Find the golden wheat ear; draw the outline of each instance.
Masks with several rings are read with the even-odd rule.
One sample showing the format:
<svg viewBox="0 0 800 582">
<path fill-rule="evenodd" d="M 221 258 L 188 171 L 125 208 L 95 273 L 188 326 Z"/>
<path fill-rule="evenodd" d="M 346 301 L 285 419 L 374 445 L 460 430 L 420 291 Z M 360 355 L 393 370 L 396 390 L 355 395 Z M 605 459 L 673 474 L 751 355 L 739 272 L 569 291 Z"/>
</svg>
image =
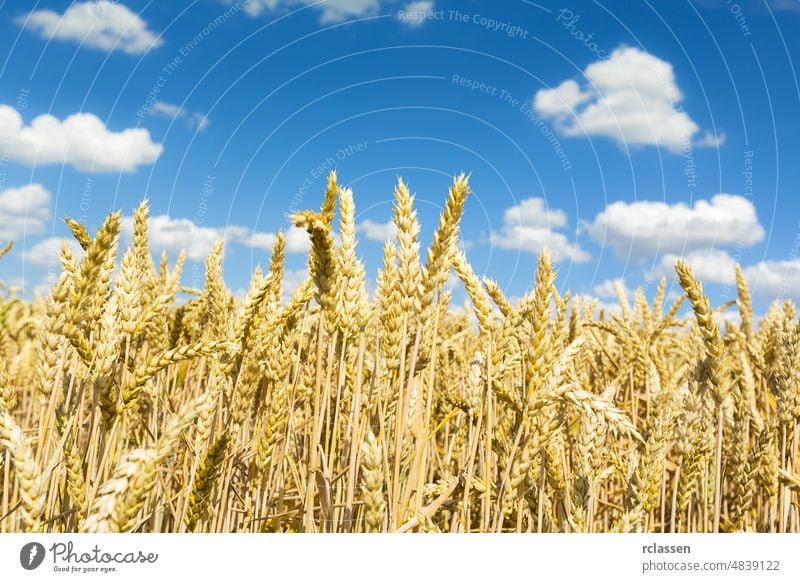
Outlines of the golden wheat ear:
<svg viewBox="0 0 800 582">
<path fill-rule="evenodd" d="M 84 225 L 66 221 L 80 245 L 62 240 L 57 278 L 46 296 L 29 301 L 10 291 L 0 292 L 0 532 L 264 532 L 470 532 L 799 532 L 800 327 L 794 302 L 779 300 L 760 319 L 746 279 L 749 269 L 736 268 L 736 301 L 742 325 L 720 324 L 731 301 L 715 309 L 690 265 L 679 262 L 675 271 L 684 293 L 667 307 L 666 278 L 652 292 L 640 288 L 632 298 L 619 284 L 617 305 L 603 307 L 597 299 L 556 289 L 556 265 L 546 249 L 538 255 L 533 288 L 518 299 L 489 277 L 480 278 L 457 242 L 469 192 L 468 175 L 453 178 L 429 246 L 420 257 L 420 226 L 411 190 L 401 178 L 394 189 L 392 219 L 397 235 L 386 242 L 373 296 L 358 249 L 355 194 L 330 173 L 319 211 L 299 211 L 291 219 L 309 235 L 308 274 L 292 270 L 293 239 L 276 234 L 268 269 L 256 268 L 240 298 L 226 286 L 222 241 L 190 267 L 196 283 L 180 286 L 187 255 L 152 257 L 147 200 L 123 219 L 119 212 L 109 214 L 91 238 Z M 453 269 L 467 293 L 462 307 L 452 304 L 447 282 Z M 132 231 L 131 245 L 117 253 L 122 229 Z M 678 313 L 685 299 L 691 306 L 691 318 Z"/>
<path fill-rule="evenodd" d="M 0 258 L 2 258 L 8 254 L 12 249 L 14 244 L 12 240 L 0 248 Z"/>
</svg>

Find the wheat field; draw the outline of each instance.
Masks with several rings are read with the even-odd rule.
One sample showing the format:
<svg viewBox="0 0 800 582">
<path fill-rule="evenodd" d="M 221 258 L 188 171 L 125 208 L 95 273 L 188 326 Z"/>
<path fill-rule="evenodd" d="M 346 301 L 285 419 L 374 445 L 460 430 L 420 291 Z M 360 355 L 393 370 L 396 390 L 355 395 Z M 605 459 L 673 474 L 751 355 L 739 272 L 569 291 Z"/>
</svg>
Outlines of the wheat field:
<svg viewBox="0 0 800 582">
<path fill-rule="evenodd" d="M 353 193 L 330 175 L 321 210 L 297 212 L 291 220 L 310 234 L 309 278 L 285 300 L 282 287 L 286 244 L 279 234 L 268 268 L 255 270 L 246 295 L 237 301 L 222 280 L 222 243 L 207 257 L 203 289 L 181 289 L 182 254 L 172 266 L 165 255 L 156 267 L 148 242 L 148 203 L 135 210 L 132 246 L 120 250 L 121 213 L 110 214 L 92 237 L 84 225 L 66 219 L 83 252 L 61 246 L 61 274 L 48 296 L 27 302 L 8 289 L 0 297 L 0 532 L 800 532 L 800 329 L 794 304 L 776 302 L 756 325 L 746 280 L 737 268 L 738 300 L 714 309 L 689 266 L 679 262 L 675 273 L 685 295 L 667 306 L 664 279 L 650 303 L 641 289 L 630 299 L 618 288 L 619 310 L 604 313 L 586 299 L 558 293 L 554 268 L 546 251 L 539 256 L 530 291 L 513 305 L 495 281 L 478 277 L 460 249 L 459 224 L 470 189 L 465 175 L 454 178 L 430 247 L 422 254 L 413 196 L 401 180 L 394 193 L 395 238 L 387 243 L 373 298 L 365 292 L 365 267 L 357 256 Z M 463 310 L 451 304 L 450 273 L 461 280 L 470 300 Z M 725 310 L 738 310 L 740 324 L 721 317 Z"/>
</svg>

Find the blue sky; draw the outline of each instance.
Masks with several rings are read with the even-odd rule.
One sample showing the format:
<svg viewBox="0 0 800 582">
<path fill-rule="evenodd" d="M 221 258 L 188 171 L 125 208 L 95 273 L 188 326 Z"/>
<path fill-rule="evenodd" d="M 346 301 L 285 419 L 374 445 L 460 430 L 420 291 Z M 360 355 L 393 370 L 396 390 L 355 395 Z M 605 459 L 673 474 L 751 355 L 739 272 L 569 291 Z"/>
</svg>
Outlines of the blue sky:
<svg viewBox="0 0 800 582">
<path fill-rule="evenodd" d="M 512 295 L 520 295 L 530 286 L 537 253 L 546 245 L 558 260 L 559 286 L 608 301 L 614 278 L 632 289 L 667 273 L 678 256 L 691 261 L 716 303 L 732 298 L 733 262 L 742 263 L 762 312 L 772 297 L 800 298 L 800 208 L 795 191 L 800 175 L 800 92 L 795 64 L 800 58 L 800 1 L 790 0 L 505 1 L 279 0 L 166 2 L 123 0 L 118 2 L 0 1 L 0 240 L 16 240 L 15 252 L 0 263 L 0 278 L 33 293 L 55 274 L 64 216 L 73 216 L 95 229 L 108 211 L 121 207 L 127 216 L 145 195 L 152 205 L 154 245 L 174 257 L 181 246 L 189 252 L 185 284 L 202 284 L 201 259 L 218 237 L 227 240 L 225 275 L 232 289 L 245 289 L 252 267 L 267 261 L 276 230 L 288 227 L 287 212 L 320 205 L 327 169 L 336 167 L 342 183 L 353 187 L 359 213 L 360 251 L 372 276 L 379 266 L 396 177 L 403 176 L 415 193 L 426 244 L 454 173 L 471 171 L 473 191 L 461 231 L 476 270 L 496 279 Z M 289 263 L 294 281 L 302 278 L 306 238 L 290 230 Z"/>
</svg>

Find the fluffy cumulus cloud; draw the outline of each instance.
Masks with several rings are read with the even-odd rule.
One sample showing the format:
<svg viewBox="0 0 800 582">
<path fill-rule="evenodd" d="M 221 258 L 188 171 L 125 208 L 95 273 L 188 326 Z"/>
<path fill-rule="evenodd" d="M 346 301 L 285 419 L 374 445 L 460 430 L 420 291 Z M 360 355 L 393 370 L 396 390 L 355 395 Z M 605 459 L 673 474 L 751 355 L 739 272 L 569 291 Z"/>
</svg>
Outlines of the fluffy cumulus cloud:
<svg viewBox="0 0 800 582">
<path fill-rule="evenodd" d="M 554 122 L 558 131 L 567 136 L 605 136 L 627 145 L 657 145 L 677 152 L 690 144 L 699 130 L 698 125 L 680 107 L 683 95 L 677 84 L 671 64 L 637 48 L 621 47 L 612 52 L 608 58 L 590 64 L 583 72 L 585 79 L 582 85 L 572 79 L 566 80 L 554 88 L 539 90 L 534 97 L 534 109 L 543 118 Z M 711 145 L 716 142 L 704 137 L 699 145 Z"/>
<path fill-rule="evenodd" d="M 155 33 L 148 29 L 147 23 L 137 14 L 120 2 L 109 0 L 98 0 L 86 2 L 77 2 L 70 5 L 63 14 L 50 10 L 36 10 L 18 18 L 17 23 L 47 39 L 70 40 L 88 46 L 106 51 L 118 50 L 133 55 L 142 54 L 161 45 L 162 41 Z"/>
<path fill-rule="evenodd" d="M 161 101 L 156 101 L 148 111 L 151 116 L 183 121 L 188 127 L 200 131 L 206 130 L 210 122 L 207 115 L 196 112 L 192 112 L 181 106 Z"/>
<path fill-rule="evenodd" d="M 227 240 L 228 236 L 225 229 L 202 226 L 189 219 L 183 218 L 173 218 L 167 215 L 156 215 L 151 217 L 149 227 L 151 246 L 155 254 L 165 251 L 169 254 L 175 254 L 185 249 L 188 258 L 194 260 L 202 260 L 209 254 L 217 240 Z M 133 219 L 130 215 L 122 218 L 122 233 L 126 242 L 131 239 L 133 232 Z"/>
<path fill-rule="evenodd" d="M 748 265 L 743 265 L 742 269 L 753 296 L 764 301 L 789 298 L 800 301 L 800 259 L 793 258 L 784 260 L 767 260 Z M 699 279 L 705 283 L 712 283 L 735 286 L 735 271 L 736 259 L 724 250 L 712 249 L 705 251 L 695 251 L 684 255 L 672 254 L 664 255 L 656 268 L 651 271 L 651 275 L 674 275 L 674 265 L 679 260 L 684 260 L 691 266 Z"/>
<path fill-rule="evenodd" d="M 620 314 L 622 310 L 618 299 L 617 289 L 618 285 L 621 286 L 624 295 L 630 304 L 630 303 L 636 291 L 630 289 L 622 278 L 604 280 L 593 286 L 590 293 L 580 293 L 575 295 L 574 299 L 578 300 L 582 309 L 592 309 L 592 313 L 597 317 L 603 311 L 606 315 L 613 314 Z"/>
<path fill-rule="evenodd" d="M 624 294 L 628 297 L 633 297 L 634 291 L 628 288 L 623 278 L 605 280 L 592 287 L 593 294 L 602 299 L 617 299 L 617 288 L 620 286 Z"/>
<path fill-rule="evenodd" d="M 577 262 L 586 262 L 592 257 L 576 243 L 571 242 L 566 235 L 555 230 L 567 226 L 567 215 L 562 211 L 549 209 L 542 198 L 529 198 L 522 200 L 518 205 L 505 209 L 502 228 L 491 235 L 491 243 L 501 248 L 539 253 L 546 247 L 555 261 L 571 260 Z"/>
<path fill-rule="evenodd" d="M 728 252 L 717 248 L 693 251 L 684 255 L 669 253 L 662 255 L 657 266 L 649 272 L 652 277 L 664 276 L 670 278 L 675 276 L 674 266 L 678 260 L 683 260 L 691 265 L 696 275 L 701 281 L 717 283 L 730 284 L 735 283 L 735 268 L 736 262 Z"/>
<path fill-rule="evenodd" d="M 284 233 L 287 252 L 303 254 L 307 253 L 310 249 L 311 243 L 307 231 L 291 225 Z M 267 251 L 271 251 L 277 238 L 277 234 L 270 232 L 248 231 L 234 238 L 238 243 Z"/>
<path fill-rule="evenodd" d="M 605 246 L 610 246 L 620 258 L 644 259 L 657 253 L 684 253 L 705 247 L 720 246 L 751 246 L 763 240 L 765 232 L 758 220 L 755 208 L 751 201 L 741 196 L 726 194 L 716 194 L 709 200 L 699 200 L 692 206 L 682 203 L 672 205 L 656 201 L 613 202 L 590 223 L 585 223 L 584 228 L 594 240 Z"/>
<path fill-rule="evenodd" d="M 25 250 L 23 256 L 26 262 L 35 265 L 54 269 L 53 274 L 60 271 L 60 256 L 62 244 L 66 243 L 68 247 L 72 250 L 73 255 L 78 256 L 82 253 L 82 249 L 74 238 L 49 237 L 39 241 Z M 49 282 L 51 283 L 55 282 L 55 276 L 53 276 Z"/>
<path fill-rule="evenodd" d="M 707 130 L 695 141 L 695 145 L 699 147 L 719 147 L 725 144 L 727 140 L 727 135 L 725 132 L 715 133 Z"/>
<path fill-rule="evenodd" d="M 409 2 L 399 11 L 397 16 L 399 21 L 411 27 L 420 27 L 434 10 L 434 2 L 429 0 Z"/>
<path fill-rule="evenodd" d="M 288 269 L 284 270 L 282 282 L 282 299 L 287 302 L 292 295 L 309 276 L 307 268 L 301 269 Z M 247 288 L 238 288 L 233 293 L 234 298 L 238 301 L 242 301 L 246 296 L 247 292 Z"/>
<path fill-rule="evenodd" d="M 23 237 L 42 233 L 51 217 L 50 204 L 50 192 L 40 184 L 30 184 L 16 188 L 10 188 L 0 191 L 0 241 L 16 240 Z"/>
<path fill-rule="evenodd" d="M 744 273 L 750 285 L 752 294 L 760 298 L 767 300 L 790 298 L 800 302 L 800 259 L 794 259 L 785 260 L 773 260 L 763 261 L 744 268 Z"/>
<path fill-rule="evenodd" d="M 339 22 L 347 19 L 367 16 L 377 13 L 381 5 L 381 0 L 251 0 L 244 5 L 245 12 L 252 16 L 258 16 L 267 11 L 294 9 L 303 5 L 313 5 L 315 9 L 321 11 L 320 20 L 323 23 Z"/>
<path fill-rule="evenodd" d="M 357 232 L 363 233 L 368 240 L 379 242 L 385 242 L 386 240 L 395 238 L 397 230 L 393 221 L 389 221 L 384 223 L 374 221 L 370 219 L 367 219 L 357 225 L 356 228 Z"/>
<path fill-rule="evenodd" d="M 615 298 L 606 300 L 594 294 L 578 294 L 572 298 L 579 302 L 581 310 L 591 311 L 596 318 L 602 313 L 606 316 L 611 315 L 621 314 L 621 307 Z"/>
<path fill-rule="evenodd" d="M 190 260 L 201 261 L 209 254 L 217 241 L 269 251 L 273 248 L 277 234 L 270 232 L 255 231 L 247 227 L 238 225 L 229 225 L 222 227 L 199 225 L 187 218 L 174 218 L 167 215 L 156 215 L 151 217 L 149 226 L 151 243 L 154 253 L 159 254 L 164 251 L 171 255 L 176 255 L 183 249 Z M 285 233 L 286 239 L 286 250 L 290 253 L 306 253 L 310 246 L 308 234 L 303 230 L 291 226 Z M 133 232 L 133 219 L 130 215 L 122 218 L 122 232 L 124 241 L 129 243 Z"/>
<path fill-rule="evenodd" d="M 306 268 L 294 270 L 292 269 L 287 269 L 284 273 L 282 290 L 283 298 L 286 299 L 290 298 L 292 293 L 299 288 L 302 283 L 307 279 L 309 275 Z"/>
<path fill-rule="evenodd" d="M 9 106 L 0 104 L 0 141 L 6 142 L 9 157 L 16 162 L 30 166 L 48 164 L 70 164 L 80 171 L 107 172 L 131 172 L 139 166 L 154 163 L 162 152 L 163 146 L 152 141 L 148 131 L 141 128 L 129 128 L 118 132 L 112 131 L 95 115 L 87 113 L 79 113 L 71 115 L 62 120 L 48 114 L 42 114 L 33 119 L 29 125 L 25 125 L 19 111 Z"/>
</svg>

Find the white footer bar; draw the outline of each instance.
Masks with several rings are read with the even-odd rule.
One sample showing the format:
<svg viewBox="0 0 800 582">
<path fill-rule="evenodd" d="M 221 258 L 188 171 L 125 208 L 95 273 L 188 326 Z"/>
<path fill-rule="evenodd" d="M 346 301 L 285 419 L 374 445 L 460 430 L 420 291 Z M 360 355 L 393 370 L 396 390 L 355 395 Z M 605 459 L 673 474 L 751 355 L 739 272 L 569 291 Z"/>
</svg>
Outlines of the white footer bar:
<svg viewBox="0 0 800 582">
<path fill-rule="evenodd" d="M 561 579 L 571 580 L 590 575 L 619 582 L 639 580 L 668 581 L 767 581 L 800 580 L 800 534 L 758 534 L 706 535 L 520 534 L 482 535 L 431 534 L 427 535 L 381 535 L 213 534 L 42 535 L 0 534 L 0 580 L 108 580 L 113 582 L 159 580 L 172 576 L 188 579 L 239 582 L 237 577 L 256 576 L 255 580 L 313 580 L 321 582 L 345 581 L 426 580 L 458 581 L 531 580 Z"/>
</svg>

